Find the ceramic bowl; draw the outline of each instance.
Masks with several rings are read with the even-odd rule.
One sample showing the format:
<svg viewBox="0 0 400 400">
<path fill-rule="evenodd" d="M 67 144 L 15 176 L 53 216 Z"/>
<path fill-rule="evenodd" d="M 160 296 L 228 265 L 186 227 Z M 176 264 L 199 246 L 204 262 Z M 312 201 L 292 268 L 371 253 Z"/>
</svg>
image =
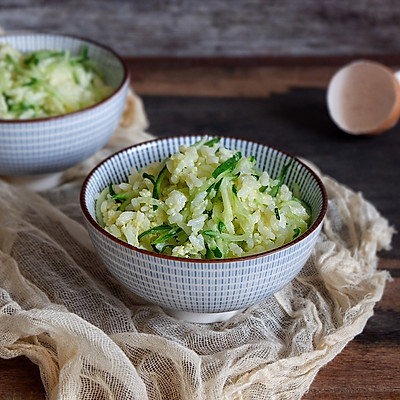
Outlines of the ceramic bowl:
<svg viewBox="0 0 400 400">
<path fill-rule="evenodd" d="M 96 249 L 106 266 L 114 277 L 133 292 L 152 303 L 160 306 L 168 313 L 177 318 L 193 322 L 214 322 L 224 320 L 244 309 L 268 298 L 288 284 L 300 271 L 310 256 L 322 225 L 327 206 L 327 197 L 323 184 L 316 174 L 298 159 L 280 150 L 250 141 L 232 138 L 222 138 L 221 143 L 224 147 L 241 151 L 244 156 L 255 155 L 259 169 L 269 171 L 271 177 L 276 178 L 284 165 L 293 159 L 293 164 L 284 181 L 290 188 L 295 181 L 299 185 L 303 200 L 309 203 L 312 209 L 312 219 L 309 229 L 297 239 L 279 248 L 255 255 L 232 259 L 210 260 L 193 260 L 161 255 L 134 247 L 118 239 L 107 232 L 96 222 L 95 211 L 96 196 L 111 183 L 116 184 L 126 180 L 132 167 L 139 169 L 155 161 L 159 161 L 176 152 L 181 144 L 189 145 L 201 139 L 200 135 L 159 139 L 136 145 L 116 153 L 94 168 L 83 183 L 80 200 L 86 226 Z"/>
<path fill-rule="evenodd" d="M 0 120 L 0 175 L 11 176 L 46 174 L 62 171 L 78 163 L 92 155 L 106 143 L 116 128 L 124 108 L 129 81 L 129 72 L 124 62 L 113 50 L 89 40 L 70 36 L 41 33 L 0 35 L 0 43 L 7 42 L 22 52 L 28 52 L 42 49 L 57 50 L 69 50 L 72 55 L 79 54 L 83 45 L 87 45 L 89 56 L 98 66 L 103 76 L 104 81 L 114 89 L 113 93 L 107 98 L 97 104 L 82 110 L 68 114 L 46 118 L 26 120 Z"/>
</svg>

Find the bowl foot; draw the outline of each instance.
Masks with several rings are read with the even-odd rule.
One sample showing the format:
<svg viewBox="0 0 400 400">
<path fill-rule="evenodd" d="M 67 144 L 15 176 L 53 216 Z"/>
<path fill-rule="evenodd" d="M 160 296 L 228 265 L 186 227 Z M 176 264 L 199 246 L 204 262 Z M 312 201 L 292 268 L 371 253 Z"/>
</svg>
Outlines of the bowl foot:
<svg viewBox="0 0 400 400">
<path fill-rule="evenodd" d="M 201 313 L 182 311 L 167 309 L 162 309 L 169 315 L 176 319 L 185 321 L 193 323 L 208 324 L 219 322 L 223 322 L 228 320 L 232 317 L 244 311 L 244 309 L 237 310 L 225 312 L 213 313 Z"/>
<path fill-rule="evenodd" d="M 33 175 L 21 176 L 0 176 L 0 178 L 6 181 L 7 183 L 18 186 L 22 186 L 27 189 L 34 191 L 42 191 L 51 189 L 59 185 L 62 180 L 63 172 L 54 172 L 56 173 L 44 174 Z"/>
</svg>

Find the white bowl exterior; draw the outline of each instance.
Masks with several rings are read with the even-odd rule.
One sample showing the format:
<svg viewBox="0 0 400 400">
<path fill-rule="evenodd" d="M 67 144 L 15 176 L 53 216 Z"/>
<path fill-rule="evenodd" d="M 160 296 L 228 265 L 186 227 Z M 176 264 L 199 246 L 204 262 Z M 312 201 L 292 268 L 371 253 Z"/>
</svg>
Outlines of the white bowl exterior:
<svg viewBox="0 0 400 400">
<path fill-rule="evenodd" d="M 23 35 L 0 36 L 0 42 L 8 42 L 21 51 L 30 51 L 42 49 L 69 49 L 72 54 L 78 53 L 83 43 L 88 45 L 90 58 L 97 63 L 105 75 L 103 79 L 115 89 L 119 88 L 118 92 L 99 104 L 84 110 L 61 116 L 45 119 L 21 121 L 0 121 L 0 175 L 25 175 L 49 173 L 64 170 L 82 161 L 92 155 L 105 145 L 115 130 L 124 109 L 129 80 L 124 81 L 124 66 L 113 53 L 109 52 L 105 49 L 90 42 L 76 38 L 46 34 L 25 34 Z"/>
<path fill-rule="evenodd" d="M 117 280 L 144 299 L 168 309 L 200 313 L 223 312 L 242 309 L 268 298 L 288 284 L 300 271 L 309 257 L 322 226 L 322 220 L 308 233 L 280 250 L 238 260 L 208 261 L 204 262 L 168 257 L 160 257 L 144 251 L 138 251 L 132 247 L 110 236 L 86 218 L 85 222 L 94 245 L 107 267 Z M 125 180 L 132 166 L 138 169 L 154 161 L 158 161 L 177 151 L 180 143 L 190 144 L 202 137 L 180 137 L 155 141 L 133 147 L 118 153 L 101 164 L 90 177 L 84 189 L 84 201 L 91 217 L 95 220 L 95 199 L 99 192 L 111 183 L 118 183 Z M 238 139 L 222 138 L 222 144 L 226 147 L 239 150 L 246 156 L 255 155 L 259 166 L 269 171 L 272 176 L 277 176 L 282 167 L 292 158 L 288 155 L 266 146 Z M 323 207 L 323 195 L 312 173 L 299 160 L 295 160 L 285 181 L 289 184 L 297 181 L 301 187 L 308 187 L 302 193 L 303 199 L 310 203 L 313 210 L 312 223 L 316 221 Z"/>
<path fill-rule="evenodd" d="M 321 225 L 303 240 L 290 247 L 263 257 L 252 258 L 241 261 L 228 260 L 222 263 L 196 263 L 186 260 L 156 258 L 150 255 L 134 251 L 118 243 L 112 242 L 91 225 L 86 223 L 88 230 L 95 247 L 103 261 L 113 276 L 121 283 L 133 292 L 152 303 L 169 309 L 200 313 L 209 313 L 224 312 L 246 308 L 270 297 L 289 283 L 300 271 L 311 254 L 320 229 Z"/>
</svg>

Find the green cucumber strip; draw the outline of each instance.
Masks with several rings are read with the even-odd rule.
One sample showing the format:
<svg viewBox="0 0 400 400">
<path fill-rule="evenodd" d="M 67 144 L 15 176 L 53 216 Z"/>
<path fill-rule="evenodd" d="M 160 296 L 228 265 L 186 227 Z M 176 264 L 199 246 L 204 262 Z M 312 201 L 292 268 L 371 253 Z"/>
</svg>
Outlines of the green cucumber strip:
<svg viewBox="0 0 400 400">
<path fill-rule="evenodd" d="M 212 147 L 214 144 L 219 143 L 219 142 L 221 139 L 221 137 L 217 137 L 215 138 L 210 140 L 204 143 L 204 146 Z"/>
<path fill-rule="evenodd" d="M 88 60 L 89 58 L 88 52 L 89 52 L 88 46 L 86 44 L 82 46 L 81 50 L 80 55 L 83 60 Z"/>
<path fill-rule="evenodd" d="M 262 186 L 259 188 L 259 192 L 263 193 L 267 190 L 268 186 Z"/>
<path fill-rule="evenodd" d="M 108 189 L 109 187 L 109 194 L 112 196 L 116 195 L 116 194 L 113 188 L 113 186 L 110 182 Z"/>
<path fill-rule="evenodd" d="M 216 183 L 216 182 L 212 183 L 206 190 L 207 193 L 210 193 L 213 188 L 215 187 Z"/>
<path fill-rule="evenodd" d="M 4 100 L 6 102 L 7 106 L 11 105 L 9 104 L 12 103 L 12 97 L 6 94 L 7 93 L 2 93 Z"/>
<path fill-rule="evenodd" d="M 270 193 L 271 196 L 275 198 L 279 191 L 279 190 L 283 183 L 284 178 L 286 175 L 288 171 L 290 166 L 292 165 L 292 161 L 291 161 L 283 167 L 280 174 L 277 179 L 278 179 L 278 183 L 273 187 Z"/>
<path fill-rule="evenodd" d="M 233 210 L 232 208 L 233 204 L 232 200 L 233 196 L 230 186 L 228 189 L 228 185 L 230 185 L 230 181 L 226 179 L 226 177 L 225 176 L 222 180 L 221 189 L 220 188 L 221 194 L 223 207 L 222 218 L 224 222 L 227 226 L 228 231 L 233 231 L 233 226 L 232 222 L 234 218 Z"/>
<path fill-rule="evenodd" d="M 222 230 L 226 228 L 225 224 L 224 222 L 220 220 L 218 223 L 218 230 L 221 234 L 222 232 Z"/>
<path fill-rule="evenodd" d="M 143 173 L 143 178 L 146 178 L 150 180 L 153 184 L 154 186 L 156 181 L 154 176 L 146 173 Z"/>
<path fill-rule="evenodd" d="M 27 82 L 22 85 L 23 87 L 34 86 L 38 81 L 38 79 L 34 77 L 33 76 L 30 80 L 30 81 Z"/>
<path fill-rule="evenodd" d="M 173 228 L 169 225 L 159 225 L 161 226 L 157 226 L 143 232 L 138 236 L 138 240 L 140 240 L 145 236 L 151 234 L 158 233 L 166 231 L 169 231 Z"/>
<path fill-rule="evenodd" d="M 218 247 L 214 248 L 213 247 L 212 251 L 215 257 L 218 258 L 222 258 L 223 255 L 221 251 Z"/>
<path fill-rule="evenodd" d="M 205 259 L 212 259 L 214 258 L 213 253 L 210 249 L 207 244 L 205 244 L 206 250 Z"/>
<path fill-rule="evenodd" d="M 121 203 L 117 208 L 118 211 L 125 211 L 126 207 L 130 204 L 131 200 L 130 198 L 126 200 Z"/>
<path fill-rule="evenodd" d="M 174 228 L 172 229 L 168 232 L 162 235 L 157 239 L 151 242 L 151 244 L 155 244 L 153 245 L 159 244 L 164 242 L 168 239 L 172 237 L 177 236 L 181 231 L 182 233 L 183 229 L 179 227 L 178 228 Z"/>
<path fill-rule="evenodd" d="M 235 185 L 234 183 L 232 186 L 232 191 L 237 198 L 237 192 L 238 194 L 237 189 Z"/>
<path fill-rule="evenodd" d="M 12 64 L 14 68 L 15 68 L 17 72 L 23 75 L 29 75 L 28 71 L 20 66 L 19 64 L 11 55 L 7 54 L 6 57 L 6 61 Z"/>
<path fill-rule="evenodd" d="M 34 52 L 29 55 L 24 61 L 25 64 L 28 65 L 32 64 L 37 65 L 43 60 L 56 57 L 61 56 L 61 57 L 65 55 L 65 52 L 60 52 L 48 50 L 40 50 Z"/>
<path fill-rule="evenodd" d="M 218 180 L 220 181 L 217 181 L 214 187 L 214 189 L 217 195 L 218 193 L 222 183 L 222 179 Z"/>
<path fill-rule="evenodd" d="M 215 196 L 218 192 L 222 182 L 222 179 L 221 179 L 217 181 L 212 184 L 206 189 L 207 193 L 210 193 L 212 189 L 214 189 L 216 193 L 215 192 Z"/>
<path fill-rule="evenodd" d="M 249 234 L 237 234 L 221 233 L 220 237 L 226 241 L 236 242 L 240 242 L 248 240 L 250 236 Z"/>
<path fill-rule="evenodd" d="M 166 250 L 165 249 L 169 248 L 173 249 L 172 248 L 176 247 L 176 245 L 170 244 L 166 244 L 160 249 L 160 253 L 162 253 Z"/>
<path fill-rule="evenodd" d="M 116 201 L 119 202 L 123 202 L 128 200 L 130 195 L 129 193 L 125 192 L 124 193 L 120 193 L 112 195 L 111 198 Z"/>
<path fill-rule="evenodd" d="M 21 112 L 25 111 L 29 109 L 33 109 L 37 108 L 33 105 L 22 102 L 20 103 L 15 103 L 8 107 L 9 111 L 16 112 Z"/>
<path fill-rule="evenodd" d="M 211 230 L 206 230 L 201 233 L 204 235 L 206 235 L 212 237 L 217 237 L 219 236 L 219 232 L 218 232 Z"/>
<path fill-rule="evenodd" d="M 242 156 L 241 152 L 237 152 L 230 158 L 225 161 L 221 164 L 213 171 L 212 175 L 215 179 L 224 172 L 228 171 L 232 171 L 235 167 L 237 163 L 240 159 Z"/>
<path fill-rule="evenodd" d="M 73 78 L 75 82 L 75 83 L 79 85 L 80 84 L 80 80 L 76 70 L 74 70 L 73 73 Z"/>
<path fill-rule="evenodd" d="M 87 45 L 83 45 L 81 49 L 80 54 L 76 57 L 71 58 L 70 61 L 71 64 L 82 64 L 89 60 L 88 51 L 88 47 Z"/>
<path fill-rule="evenodd" d="M 153 198 L 159 200 L 160 194 L 160 187 L 164 176 L 167 171 L 167 167 L 165 164 L 164 167 L 163 167 L 158 175 L 154 184 L 153 193 Z M 158 206 L 154 204 L 153 209 L 153 210 L 157 210 Z"/>
<path fill-rule="evenodd" d="M 297 227 L 293 229 L 294 233 L 294 234 L 292 238 L 293 239 L 294 239 L 299 236 L 301 232 L 300 228 L 297 228 Z"/>
<path fill-rule="evenodd" d="M 152 245 L 152 247 L 156 253 L 163 253 L 165 249 L 169 248 L 173 248 L 177 245 L 163 243 L 159 243 L 161 244 Z"/>
</svg>

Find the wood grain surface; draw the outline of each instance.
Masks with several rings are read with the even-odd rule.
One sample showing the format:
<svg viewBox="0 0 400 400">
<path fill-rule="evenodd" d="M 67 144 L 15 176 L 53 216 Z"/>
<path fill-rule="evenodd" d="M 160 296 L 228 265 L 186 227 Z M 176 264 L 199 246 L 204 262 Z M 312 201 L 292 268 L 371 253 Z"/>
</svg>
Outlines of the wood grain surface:
<svg viewBox="0 0 400 400">
<path fill-rule="evenodd" d="M 327 55 L 394 54 L 400 51 L 399 31 L 400 11 L 400 2 L 375 0 L 340 1 L 330 0 L 246 0 L 215 1 L 177 0 L 162 1 L 158 0 L 135 1 L 127 0 L 70 0 L 56 1 L 34 0 L 1 0 L 0 26 L 9 30 L 19 29 L 48 31 L 62 33 L 77 34 L 100 41 L 113 47 L 124 56 L 190 56 L 286 56 Z"/>
<path fill-rule="evenodd" d="M 382 135 L 371 138 L 353 137 L 340 132 L 329 119 L 325 104 L 325 89 L 330 77 L 337 67 L 322 60 L 320 66 L 301 61 L 275 66 L 268 64 L 262 65 L 257 61 L 227 65 L 223 63 L 197 63 L 192 60 L 179 63 L 167 61 L 151 63 L 130 59 L 129 63 L 132 73 L 132 83 L 135 90 L 141 95 L 151 123 L 149 131 L 159 136 L 199 132 L 225 134 L 248 137 L 265 142 L 314 161 L 326 173 L 355 190 L 363 193 L 393 225 L 400 227 L 400 216 L 398 208 L 400 170 L 398 164 L 400 141 L 400 124 Z M 398 235 L 395 235 L 393 250 L 380 253 L 379 268 L 390 271 L 392 280 L 387 283 L 383 297 L 362 333 L 355 338 L 336 358 L 320 370 L 304 399 L 309 400 L 375 400 L 400 399 L 400 259 Z M 43 400 L 45 395 L 38 367 L 26 358 L 6 360 L 0 359 L 0 399 L 27 400 Z"/>
</svg>

